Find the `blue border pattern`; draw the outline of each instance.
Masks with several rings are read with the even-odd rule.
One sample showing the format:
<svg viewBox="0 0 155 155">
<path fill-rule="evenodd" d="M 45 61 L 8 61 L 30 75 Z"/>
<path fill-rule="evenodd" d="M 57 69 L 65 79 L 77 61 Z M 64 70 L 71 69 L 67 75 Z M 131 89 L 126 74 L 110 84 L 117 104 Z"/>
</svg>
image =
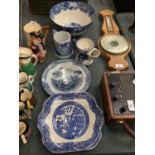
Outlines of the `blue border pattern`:
<svg viewBox="0 0 155 155">
<path fill-rule="evenodd" d="M 88 29 L 93 22 L 94 21 L 95 13 L 94 8 L 91 6 L 89 4 L 77 1 L 76 2 L 74 1 L 66 1 L 59 3 L 53 6 L 50 11 L 49 14 L 50 18 L 52 21 L 55 27 L 59 28 L 58 29 L 67 31 L 71 33 L 73 35 L 71 36 L 76 36 L 80 35 L 86 31 L 86 29 Z M 87 14 L 91 19 L 91 21 L 88 25 L 82 26 L 77 23 L 71 23 L 68 25 L 64 26 L 57 24 L 54 20 L 54 16 L 59 13 L 63 10 L 69 10 L 67 9 L 72 10 L 80 9 L 83 12 Z"/>
<path fill-rule="evenodd" d="M 47 150 L 53 153 L 59 153 L 74 152 L 88 150 L 94 149 L 99 142 L 102 136 L 101 130 L 104 123 L 104 119 L 102 110 L 100 109 L 95 100 L 93 96 L 86 92 L 82 92 L 83 93 L 60 94 L 56 94 L 52 96 L 49 97 L 45 102 L 42 110 L 38 116 L 38 121 L 37 126 L 41 133 L 42 137 L 42 141 Z M 73 100 L 76 98 L 81 99 L 85 99 L 89 103 L 91 110 L 95 113 L 96 117 L 96 119 L 94 127 L 94 131 L 93 135 L 89 140 L 76 143 L 72 142 L 68 143 L 56 144 L 53 142 L 52 141 L 49 136 L 49 129 L 47 125 L 46 125 L 44 121 L 46 117 L 51 111 L 50 112 L 50 107 L 54 101 L 54 100 L 59 99 L 66 101 L 64 100 Z"/>
<path fill-rule="evenodd" d="M 46 81 L 46 76 L 49 70 L 50 70 L 56 66 L 61 63 L 65 63 L 68 62 L 78 66 L 82 68 L 86 75 L 85 84 L 81 91 L 79 92 L 84 92 L 89 88 L 91 81 L 91 76 L 89 71 L 84 65 L 79 62 L 75 60 L 70 59 L 67 59 L 63 60 L 59 60 L 55 61 L 47 66 L 45 70 L 43 72 L 41 80 L 42 86 L 47 94 L 52 95 L 53 95 L 56 93 L 52 91 L 49 87 L 48 83 Z M 67 93 L 66 91 L 65 93 Z"/>
</svg>

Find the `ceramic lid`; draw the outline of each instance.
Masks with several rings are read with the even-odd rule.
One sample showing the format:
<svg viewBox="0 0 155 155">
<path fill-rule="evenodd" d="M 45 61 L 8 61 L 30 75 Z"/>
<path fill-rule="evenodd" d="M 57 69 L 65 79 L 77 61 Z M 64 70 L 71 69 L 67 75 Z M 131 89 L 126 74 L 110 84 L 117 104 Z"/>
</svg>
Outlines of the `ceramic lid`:
<svg viewBox="0 0 155 155">
<path fill-rule="evenodd" d="M 117 34 L 107 34 L 109 35 L 105 35 L 101 38 L 100 43 L 101 47 L 106 51 L 110 53 L 116 54 L 120 54 L 125 52 L 127 51 L 129 47 L 129 43 L 128 42 L 125 38 L 125 37 L 122 36 Z"/>
</svg>

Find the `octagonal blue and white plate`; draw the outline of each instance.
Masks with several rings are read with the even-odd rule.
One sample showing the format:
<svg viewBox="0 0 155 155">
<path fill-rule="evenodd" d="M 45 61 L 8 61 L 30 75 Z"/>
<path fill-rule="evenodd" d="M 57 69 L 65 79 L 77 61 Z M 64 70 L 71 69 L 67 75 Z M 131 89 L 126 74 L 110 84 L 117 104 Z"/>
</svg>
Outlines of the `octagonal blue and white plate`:
<svg viewBox="0 0 155 155">
<path fill-rule="evenodd" d="M 100 140 L 102 136 L 101 129 L 103 125 L 104 121 L 103 114 L 102 110 L 99 108 L 93 96 L 86 92 L 81 93 L 58 94 L 56 94 L 49 97 L 45 102 L 42 110 L 38 116 L 38 121 L 37 126 L 41 133 L 42 141 L 44 145 L 50 152 L 55 153 L 59 153 L 74 152 L 79 151 L 90 150 L 96 147 Z"/>
<path fill-rule="evenodd" d="M 64 59 L 66 60 L 58 60 L 50 64 L 43 72 L 41 82 L 42 80 L 42 85 L 45 91 L 50 95 L 61 93 L 72 93 L 83 92 L 87 90 L 90 84 L 91 80 L 91 76 L 89 71 L 84 65 L 77 61 L 69 59 Z"/>
</svg>

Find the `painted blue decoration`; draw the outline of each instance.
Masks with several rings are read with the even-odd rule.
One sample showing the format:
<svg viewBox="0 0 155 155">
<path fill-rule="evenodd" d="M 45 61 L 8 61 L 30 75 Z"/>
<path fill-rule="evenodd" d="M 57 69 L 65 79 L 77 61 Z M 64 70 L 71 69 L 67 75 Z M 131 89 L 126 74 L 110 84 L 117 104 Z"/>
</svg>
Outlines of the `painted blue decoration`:
<svg viewBox="0 0 155 155">
<path fill-rule="evenodd" d="M 53 115 L 53 120 L 52 118 L 54 128 L 58 135 L 66 139 L 74 139 L 79 137 L 83 135 L 85 132 L 88 126 L 89 122 L 88 114 L 84 107 L 79 104 L 75 102 L 66 102 L 66 103 L 62 105 L 57 108 Z M 64 116 L 66 117 L 63 117 Z"/>
<path fill-rule="evenodd" d="M 75 88 L 76 88 L 77 85 L 80 85 L 82 80 L 81 79 L 81 78 L 75 75 L 76 76 L 70 76 L 70 78 L 68 82 L 66 82 L 62 79 L 58 80 L 60 79 L 56 80 L 58 79 L 51 79 L 52 85 L 56 88 L 61 91 L 69 91 Z"/>
<path fill-rule="evenodd" d="M 70 42 L 65 43 L 61 43 L 61 44 L 55 41 L 55 43 L 56 55 L 61 58 L 62 57 L 67 57 L 71 56 L 73 52 L 72 49 L 72 43 Z"/>
<path fill-rule="evenodd" d="M 95 12 L 93 8 L 89 4 L 77 1 L 66 1 L 59 3 L 53 6 L 51 9 L 49 14 L 50 18 L 52 21 L 54 25 L 54 29 L 55 28 L 59 30 L 62 30 L 70 32 L 72 35 L 73 36 L 77 36 L 82 34 L 90 27 L 93 22 L 95 16 Z M 78 10 L 79 10 L 85 14 L 90 18 L 90 22 L 88 24 L 84 25 L 80 22 L 83 22 L 78 20 L 79 23 L 71 22 L 72 23 L 67 23 L 64 25 L 60 25 L 60 23 L 58 24 L 55 20 L 56 15 L 57 15 L 63 11 L 67 11 L 68 10 L 73 10 L 71 11 Z M 74 18 L 73 16 L 72 18 Z"/>
<path fill-rule="evenodd" d="M 103 125 L 104 121 L 103 113 L 102 111 L 98 106 L 93 96 L 86 92 L 81 93 L 59 94 L 51 95 L 45 102 L 42 110 L 38 116 L 38 121 L 37 125 L 39 130 L 40 130 L 42 138 L 42 141 L 44 145 L 50 152 L 55 153 L 59 153 L 74 152 L 87 150 L 94 149 L 99 142 L 102 136 L 101 129 Z M 80 138 L 85 134 L 92 124 L 91 116 L 90 111 L 95 114 L 95 121 L 91 129 L 92 133 L 91 137 L 89 139 L 76 142 L 75 143 L 76 139 Z M 65 139 L 65 142 L 59 142 L 55 143 L 55 139 L 51 139 L 51 134 L 57 134 L 61 138 Z M 57 101 L 61 102 L 59 106 L 53 111 L 50 107 L 57 105 Z M 80 100 L 83 100 L 88 103 L 88 107 L 86 109 L 83 105 L 83 102 Z M 51 115 L 50 121 L 51 119 L 51 123 L 49 123 L 49 124 L 44 120 Z M 51 125 L 52 125 L 55 131 L 55 133 L 54 132 L 50 132 Z"/>
<path fill-rule="evenodd" d="M 61 93 L 82 92 L 87 90 L 90 84 L 91 80 L 91 76 L 89 71 L 84 65 L 77 61 L 69 59 L 64 59 L 66 60 L 58 60 L 49 65 L 44 71 L 42 75 L 42 85 L 45 91 L 50 95 L 56 94 L 57 93 Z"/>
</svg>

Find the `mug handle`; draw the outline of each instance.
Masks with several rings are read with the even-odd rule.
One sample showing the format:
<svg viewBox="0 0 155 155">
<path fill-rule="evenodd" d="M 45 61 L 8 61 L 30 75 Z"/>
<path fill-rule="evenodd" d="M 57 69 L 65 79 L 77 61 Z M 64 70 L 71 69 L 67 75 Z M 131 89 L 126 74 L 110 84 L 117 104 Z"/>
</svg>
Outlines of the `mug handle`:
<svg viewBox="0 0 155 155">
<path fill-rule="evenodd" d="M 32 54 L 32 56 L 34 59 L 35 60 L 33 64 L 36 65 L 38 61 L 38 59 L 36 55 L 34 54 Z"/>
<path fill-rule="evenodd" d="M 88 54 L 91 58 L 95 58 L 99 57 L 101 53 L 99 49 L 95 48 L 92 49 L 92 50 L 88 52 Z M 92 55 L 93 51 L 94 52 L 97 51 L 98 52 L 97 55 Z"/>
</svg>

